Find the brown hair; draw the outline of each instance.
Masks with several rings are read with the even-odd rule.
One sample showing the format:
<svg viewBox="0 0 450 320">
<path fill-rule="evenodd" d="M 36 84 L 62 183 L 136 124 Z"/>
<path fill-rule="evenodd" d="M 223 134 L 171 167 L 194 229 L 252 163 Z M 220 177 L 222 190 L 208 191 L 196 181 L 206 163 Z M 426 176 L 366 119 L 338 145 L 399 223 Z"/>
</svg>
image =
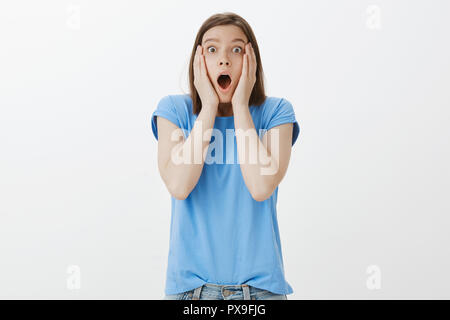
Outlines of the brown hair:
<svg viewBox="0 0 450 320">
<path fill-rule="evenodd" d="M 201 45 L 203 35 L 212 27 L 224 25 L 234 25 L 240 28 L 246 36 L 253 48 L 255 53 L 257 63 L 256 80 L 249 99 L 249 106 L 254 105 L 259 106 L 264 102 L 266 97 L 265 93 L 263 76 L 264 77 L 259 50 L 255 36 L 250 26 L 245 19 L 235 13 L 229 12 L 214 14 L 203 23 L 198 32 L 194 43 L 189 64 L 189 80 L 190 94 L 193 105 L 192 109 L 194 114 L 198 114 L 201 109 L 201 99 L 195 87 L 194 82 L 193 62 L 197 45 Z"/>
</svg>

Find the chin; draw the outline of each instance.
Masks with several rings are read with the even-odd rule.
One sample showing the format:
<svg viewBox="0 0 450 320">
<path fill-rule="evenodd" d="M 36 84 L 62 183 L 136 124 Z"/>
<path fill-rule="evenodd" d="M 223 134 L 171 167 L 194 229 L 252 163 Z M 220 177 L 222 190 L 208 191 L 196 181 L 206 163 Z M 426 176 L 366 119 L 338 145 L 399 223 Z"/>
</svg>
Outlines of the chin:
<svg viewBox="0 0 450 320">
<path fill-rule="evenodd" d="M 219 98 L 220 103 L 231 103 L 232 98 L 234 91 L 235 90 L 230 90 L 230 91 L 226 93 L 220 92 L 220 90 L 216 90 L 216 92 Z"/>
<path fill-rule="evenodd" d="M 220 103 L 231 103 L 231 97 L 219 95 L 219 99 Z"/>
</svg>

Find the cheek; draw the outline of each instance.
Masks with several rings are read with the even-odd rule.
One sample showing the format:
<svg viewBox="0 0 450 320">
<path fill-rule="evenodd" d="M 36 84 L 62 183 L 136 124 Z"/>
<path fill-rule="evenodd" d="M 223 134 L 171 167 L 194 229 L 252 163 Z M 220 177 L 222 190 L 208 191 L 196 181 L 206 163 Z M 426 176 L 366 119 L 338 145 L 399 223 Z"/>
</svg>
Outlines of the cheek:
<svg viewBox="0 0 450 320">
<path fill-rule="evenodd" d="M 236 61 L 234 61 L 235 72 L 240 75 L 242 71 L 243 63 L 243 56 L 241 56 L 237 58 Z"/>
<path fill-rule="evenodd" d="M 205 64 L 208 72 L 209 74 L 211 70 L 212 71 L 214 66 L 214 62 L 210 57 L 206 56 L 205 57 Z"/>
</svg>

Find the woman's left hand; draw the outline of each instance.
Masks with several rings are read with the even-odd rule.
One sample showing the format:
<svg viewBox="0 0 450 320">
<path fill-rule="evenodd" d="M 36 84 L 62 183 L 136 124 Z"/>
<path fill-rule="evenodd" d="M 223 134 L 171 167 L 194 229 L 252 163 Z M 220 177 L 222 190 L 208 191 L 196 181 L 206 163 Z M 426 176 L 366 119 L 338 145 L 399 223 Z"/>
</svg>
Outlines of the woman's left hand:
<svg viewBox="0 0 450 320">
<path fill-rule="evenodd" d="M 257 66 L 256 57 L 253 49 L 250 42 L 245 45 L 245 52 L 243 58 L 243 62 L 241 75 L 237 86 L 234 93 L 231 101 L 233 108 L 241 106 L 248 106 L 249 101 L 252 90 L 254 85 L 256 81 L 256 72 Z"/>
</svg>

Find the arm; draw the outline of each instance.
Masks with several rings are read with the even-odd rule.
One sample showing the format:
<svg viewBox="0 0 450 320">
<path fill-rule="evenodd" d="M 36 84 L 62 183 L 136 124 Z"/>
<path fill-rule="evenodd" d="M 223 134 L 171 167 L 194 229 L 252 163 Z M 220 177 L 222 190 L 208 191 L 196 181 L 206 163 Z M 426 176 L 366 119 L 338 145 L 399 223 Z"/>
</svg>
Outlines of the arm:
<svg viewBox="0 0 450 320">
<path fill-rule="evenodd" d="M 170 121 L 162 117 L 157 116 L 159 142 L 158 140 L 158 167 L 162 178 L 169 192 L 176 198 L 180 200 L 186 199 L 197 183 L 203 168 L 205 155 L 211 140 L 212 130 L 214 124 L 217 108 L 203 106 L 187 139 L 185 139 L 180 128 Z"/>
<path fill-rule="evenodd" d="M 236 137 L 240 166 L 245 183 L 255 201 L 263 201 L 270 197 L 283 178 L 287 170 L 290 158 L 291 152 L 293 128 L 293 123 L 287 123 L 274 127 L 267 131 L 263 137 L 262 142 L 257 133 L 248 107 L 235 108 L 235 119 Z"/>
</svg>

